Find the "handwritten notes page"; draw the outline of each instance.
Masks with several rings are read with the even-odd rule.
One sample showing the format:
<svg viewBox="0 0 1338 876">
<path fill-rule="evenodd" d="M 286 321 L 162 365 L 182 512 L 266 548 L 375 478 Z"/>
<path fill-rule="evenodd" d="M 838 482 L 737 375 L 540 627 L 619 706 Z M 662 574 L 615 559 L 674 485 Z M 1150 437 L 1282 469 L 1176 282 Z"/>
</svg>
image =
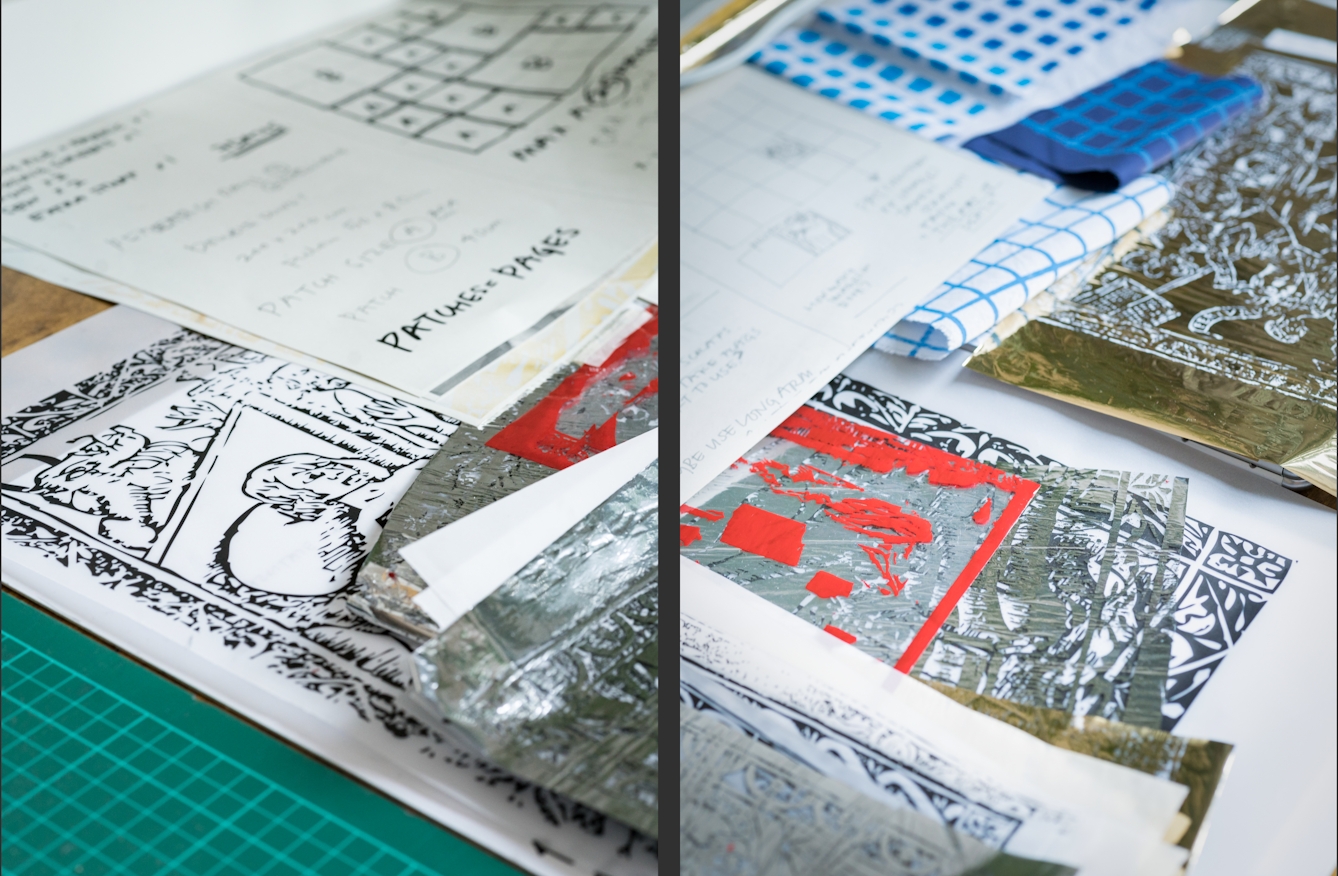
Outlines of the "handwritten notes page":
<svg viewBox="0 0 1338 876">
<path fill-rule="evenodd" d="M 687 500 L 804 402 L 964 262 L 1053 188 L 896 130 L 747 67 L 686 91 L 682 97 L 681 190 L 682 281 L 680 501 Z"/>
<path fill-rule="evenodd" d="M 435 398 L 506 349 L 508 343 L 552 319 L 650 244 L 656 233 L 656 25 L 654 5 L 585 6 L 517 0 L 506 3 L 410 3 L 363 23 L 314 36 L 3 157 L 3 234 L 6 239 L 416 395 Z"/>
</svg>

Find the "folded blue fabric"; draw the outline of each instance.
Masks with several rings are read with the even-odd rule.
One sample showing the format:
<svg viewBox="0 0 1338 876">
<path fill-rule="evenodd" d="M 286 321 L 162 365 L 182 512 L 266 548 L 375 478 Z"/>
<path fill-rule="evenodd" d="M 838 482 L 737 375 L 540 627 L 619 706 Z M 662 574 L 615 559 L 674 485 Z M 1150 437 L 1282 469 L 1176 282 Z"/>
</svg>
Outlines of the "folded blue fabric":
<svg viewBox="0 0 1338 876">
<path fill-rule="evenodd" d="M 1260 85 L 1242 76 L 1216 77 L 1191 71 L 1162 59 L 1128 72 L 1060 106 L 1035 113 L 1014 126 L 967 141 L 963 146 L 983 156 L 1064 184 L 1096 191 L 1115 191 L 1196 144 L 1262 99 Z"/>
</svg>

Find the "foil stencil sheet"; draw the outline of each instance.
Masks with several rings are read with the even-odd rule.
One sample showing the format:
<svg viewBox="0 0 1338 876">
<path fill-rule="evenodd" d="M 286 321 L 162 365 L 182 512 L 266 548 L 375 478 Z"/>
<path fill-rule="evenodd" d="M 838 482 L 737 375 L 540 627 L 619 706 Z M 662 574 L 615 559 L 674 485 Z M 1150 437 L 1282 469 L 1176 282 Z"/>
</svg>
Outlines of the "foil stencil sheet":
<svg viewBox="0 0 1338 876">
<path fill-rule="evenodd" d="M 967 366 L 1003 381 L 1283 467 L 1334 494 L 1338 425 L 1335 371 L 1336 250 L 1335 243 L 1335 126 L 1338 122 L 1334 67 L 1269 53 L 1258 46 L 1238 48 L 1233 72 L 1257 79 L 1266 91 L 1260 109 L 1215 134 L 1168 169 L 1178 188 L 1167 224 L 1098 275 L 1083 291 L 994 345 L 982 344 Z M 1187 53 L 1182 62 L 1214 68 L 1210 50 Z M 1274 4 L 1263 4 L 1251 13 L 1262 25 Z"/>
<path fill-rule="evenodd" d="M 875 453 L 850 450 L 878 447 L 877 431 L 853 432 L 835 452 L 813 439 L 816 424 L 834 419 L 810 406 L 797 413 L 682 510 L 680 539 L 682 554 L 879 659 L 920 676 L 1022 703 L 1159 727 L 1171 658 L 1174 598 L 1180 582 L 1187 481 L 1159 475 L 1070 469 L 1059 466 L 1012 466 L 1012 477 L 991 466 L 967 475 L 968 460 L 919 443 L 897 466 L 880 465 Z M 1020 482 L 1036 490 L 1019 518 L 1003 519 Z M 934 461 L 945 470 L 955 463 L 959 477 L 944 478 Z"/>
<path fill-rule="evenodd" d="M 1186 479 L 1124 472 L 1069 469 L 1054 465 L 1047 468 L 1025 467 L 1019 472 L 1042 486 L 1002 547 L 996 552 L 916 668 L 918 676 L 1023 704 L 1063 710 L 1071 715 L 1093 715 L 1149 727 L 1159 726 L 1171 654 L 1174 597 L 1183 568 L 1178 556 L 1183 541 L 1187 487 Z"/>
<path fill-rule="evenodd" d="M 1178 736 L 1162 731 L 1089 716 L 1076 719 L 1066 711 L 1024 705 L 931 681 L 932 687 L 965 706 L 999 720 L 1058 747 L 1111 762 L 1184 785 L 1190 790 L 1180 810 L 1185 830 L 1176 844 L 1191 850 L 1195 840 L 1204 827 L 1212 800 L 1227 768 L 1233 746 L 1222 742 Z"/>
<path fill-rule="evenodd" d="M 1171 731 L 1288 576 L 1293 560 L 1251 539 L 1186 515 L 1179 550 L 1170 565 L 1177 583 L 1171 601 L 1170 622 L 1162 628 L 1169 635 L 1170 655 L 1161 707 L 1160 729 Z M 994 433 L 987 432 L 840 374 L 810 401 L 810 405 L 905 438 L 1010 471 L 1025 471 L 1030 467 L 1050 468 L 1056 461 Z M 1151 672 L 1150 653 L 1140 652 L 1135 672 Z M 1173 517 L 1184 512 L 1170 505 L 1165 530 L 1174 535 Z M 1130 722 L 1135 716 L 1125 712 L 1120 719 Z M 1027 655 L 1023 652 L 1007 655 L 1015 660 Z M 1163 538 L 1167 550 L 1175 540 Z M 1140 588 L 1153 579 L 1144 575 Z M 1152 600 L 1152 592 L 1139 599 Z M 1138 550 L 1152 550 L 1150 543 Z"/>
<path fill-rule="evenodd" d="M 831 779 L 706 713 L 680 704 L 680 873 L 686 876 L 738 876 L 743 873 L 776 876 L 965 876 L 969 874 L 1006 873 L 1020 876 L 1064 876 L 1077 872 L 1071 867 L 1017 857 L 997 851 L 914 810 L 883 805 L 838 781 Z"/>
<path fill-rule="evenodd" d="M 353 612 L 388 629 L 416 648 L 440 630 L 433 620 L 411 600 L 428 585 L 399 554 L 399 549 L 505 496 L 525 488 L 557 470 L 555 464 L 566 465 L 655 428 L 658 423 L 658 322 L 653 322 L 637 330 L 645 344 L 634 335 L 597 367 L 568 364 L 483 429 L 461 424 L 424 469 L 390 515 L 379 539 L 357 575 L 357 592 L 347 601 Z"/>
<path fill-rule="evenodd" d="M 497 764 L 653 836 L 657 835 L 658 569 L 658 464 L 652 464 L 457 622 L 414 652 L 424 695 Z"/>
<path fill-rule="evenodd" d="M 681 509 L 680 538 L 682 554 L 883 661 L 913 665 L 941 606 L 947 612 L 1001 540 L 1036 485 L 1000 471 L 921 444 L 901 441 L 805 406 Z"/>
</svg>

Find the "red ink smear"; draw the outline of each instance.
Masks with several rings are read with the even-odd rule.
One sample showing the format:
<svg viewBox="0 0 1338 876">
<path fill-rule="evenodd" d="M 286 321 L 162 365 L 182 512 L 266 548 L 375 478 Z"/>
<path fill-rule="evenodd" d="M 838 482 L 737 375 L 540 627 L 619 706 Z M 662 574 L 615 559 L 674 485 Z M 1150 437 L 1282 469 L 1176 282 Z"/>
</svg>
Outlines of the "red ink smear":
<svg viewBox="0 0 1338 876">
<path fill-rule="evenodd" d="M 876 539 L 880 546 L 860 545 L 895 594 L 899 594 L 904 584 L 897 585 L 889 569 L 899 551 L 904 558 L 915 545 L 932 542 L 932 524 L 914 512 L 878 498 L 850 498 L 838 500 L 823 492 L 785 489 L 778 476 L 782 475 L 797 483 L 810 483 L 821 486 L 840 486 L 862 491 L 861 487 L 838 476 L 807 465 L 800 465 L 793 473 L 789 465 L 771 460 L 761 460 L 751 465 L 750 470 L 765 481 L 773 493 L 794 497 L 806 502 L 814 502 L 825 508 L 829 518 L 849 531 Z"/>
<path fill-rule="evenodd" d="M 892 590 L 884 588 L 880 588 L 879 592 L 883 595 L 892 595 Z"/>
<path fill-rule="evenodd" d="M 580 400 L 587 388 L 598 380 L 623 369 L 629 358 L 646 353 L 658 334 L 658 307 L 647 306 L 652 318 L 631 334 L 601 366 L 583 365 L 528 411 L 486 441 L 486 445 L 556 469 L 563 469 L 615 445 L 617 414 L 576 438 L 558 431 L 557 423 L 564 409 Z M 624 408 L 658 392 L 658 379 L 653 379 L 641 392 L 624 402 Z"/>
<path fill-rule="evenodd" d="M 819 597 L 825 599 L 836 597 L 849 597 L 853 589 L 853 583 L 825 571 L 818 571 L 807 584 L 805 588 Z"/>
<path fill-rule="evenodd" d="M 680 524 L 680 544 L 683 548 L 689 546 L 693 543 L 702 539 L 701 531 L 699 527 L 688 524 Z"/>
<path fill-rule="evenodd" d="M 965 568 L 952 583 L 894 667 L 908 675 L 930 643 L 1039 489 L 1037 483 L 967 459 L 804 406 L 771 434 L 832 456 L 846 464 L 859 465 L 884 474 L 900 467 L 913 476 L 927 472 L 931 485 L 965 488 L 989 483 L 1012 496 Z M 862 546 L 897 594 L 905 584 L 887 571 L 896 555 L 887 549 L 893 542 L 889 537 L 879 549 Z M 911 535 L 910 529 L 898 529 L 896 534 Z M 907 554 L 915 541 L 905 541 Z"/>
<path fill-rule="evenodd" d="M 680 513 L 685 513 L 709 521 L 718 521 L 723 519 L 725 515 L 722 511 L 699 509 L 685 504 L 680 506 Z"/>
<path fill-rule="evenodd" d="M 791 566 L 797 565 L 802 554 L 805 525 L 801 522 L 744 503 L 734 511 L 721 536 L 721 542 L 737 548 Z"/>
<path fill-rule="evenodd" d="M 856 636 L 833 625 L 825 625 L 824 632 L 828 633 L 848 644 L 854 644 L 857 640 Z"/>
<path fill-rule="evenodd" d="M 979 525 L 984 525 L 989 522 L 992 510 L 992 502 L 988 497 L 984 504 L 972 515 L 972 521 Z"/>
<path fill-rule="evenodd" d="M 938 486 L 969 487 L 990 483 L 1012 493 L 1015 484 L 1024 480 L 989 466 L 886 433 L 862 427 L 850 421 L 805 406 L 780 425 L 772 434 L 833 456 L 848 464 L 858 464 L 884 474 L 900 467 L 913 476 L 928 472 L 928 483 Z"/>
<path fill-rule="evenodd" d="M 894 595 L 899 595 L 906 586 L 906 581 L 898 576 L 892 575 L 890 581 L 891 589 Z"/>
</svg>

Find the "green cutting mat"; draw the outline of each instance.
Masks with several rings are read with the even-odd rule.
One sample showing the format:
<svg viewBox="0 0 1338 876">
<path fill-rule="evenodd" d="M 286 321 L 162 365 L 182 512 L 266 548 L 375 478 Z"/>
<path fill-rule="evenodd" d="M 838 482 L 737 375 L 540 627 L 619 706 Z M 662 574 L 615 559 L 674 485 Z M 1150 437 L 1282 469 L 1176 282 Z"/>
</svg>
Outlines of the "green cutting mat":
<svg viewBox="0 0 1338 876">
<path fill-rule="evenodd" d="M 6 593 L 3 597 L 3 671 L 2 866 L 5 876 L 60 874 L 172 874 L 176 876 L 355 876 L 434 876 L 459 873 L 513 876 L 518 870 L 216 707 L 195 699 L 187 691 Z"/>
</svg>

